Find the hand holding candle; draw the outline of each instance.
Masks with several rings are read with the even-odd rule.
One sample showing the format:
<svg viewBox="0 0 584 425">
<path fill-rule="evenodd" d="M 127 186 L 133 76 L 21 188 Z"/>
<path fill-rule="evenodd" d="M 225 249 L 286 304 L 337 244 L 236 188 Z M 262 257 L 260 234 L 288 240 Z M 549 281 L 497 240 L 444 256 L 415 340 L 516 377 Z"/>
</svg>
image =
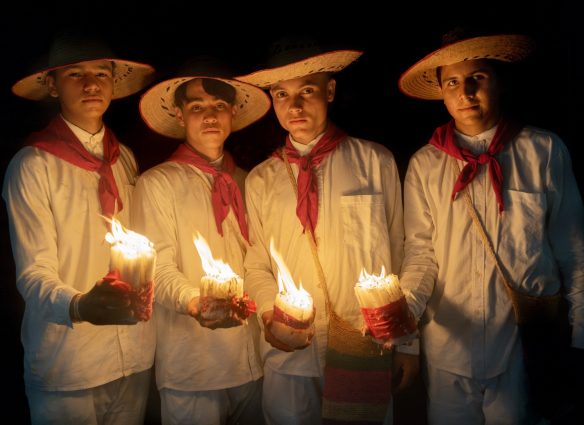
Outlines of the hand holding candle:
<svg viewBox="0 0 584 425">
<path fill-rule="evenodd" d="M 204 326 L 209 328 L 230 327 L 241 325 L 249 316 L 255 312 L 255 303 L 246 296 L 243 291 L 243 280 L 233 271 L 229 265 L 220 260 L 214 259 L 208 245 L 203 237 L 199 233 L 194 239 L 194 243 L 201 258 L 202 268 L 206 274 L 201 279 L 201 293 L 199 309 L 200 318 L 199 322 Z"/>
<path fill-rule="evenodd" d="M 270 252 L 278 267 L 278 282 L 279 292 L 275 299 L 273 316 L 270 330 L 273 336 L 290 347 L 295 348 L 302 348 L 307 346 L 310 342 L 314 333 L 314 324 L 315 310 L 313 304 L 313 300 L 309 293 L 303 289 L 301 283 L 299 290 L 296 286 L 282 258 L 274 248 L 272 240 L 270 246 Z"/>
<path fill-rule="evenodd" d="M 407 303 L 399 285 L 398 276 L 391 274 L 385 276 L 385 269 L 383 266 L 379 276 L 369 274 L 363 269 L 355 288 L 355 293 L 359 302 L 363 316 L 369 331 L 375 340 L 387 346 L 401 344 L 409 341 L 416 337 L 417 327 L 413 316 L 409 310 Z"/>
<path fill-rule="evenodd" d="M 122 292 L 129 294 L 136 319 L 143 321 L 149 320 L 152 312 L 154 272 L 155 272 L 156 253 L 151 242 L 144 236 L 124 228 L 118 220 L 111 219 L 111 232 L 106 233 L 105 240 L 111 244 L 110 255 L 110 272 L 103 280 L 102 284 L 108 284 Z"/>
</svg>

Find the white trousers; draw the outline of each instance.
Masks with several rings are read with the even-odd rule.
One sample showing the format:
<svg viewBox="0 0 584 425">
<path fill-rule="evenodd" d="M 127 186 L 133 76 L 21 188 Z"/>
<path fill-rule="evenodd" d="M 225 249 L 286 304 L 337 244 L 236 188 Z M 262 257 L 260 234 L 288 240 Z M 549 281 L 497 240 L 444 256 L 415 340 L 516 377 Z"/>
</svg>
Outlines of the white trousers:
<svg viewBox="0 0 584 425">
<path fill-rule="evenodd" d="M 262 378 L 239 386 L 224 389 L 203 391 L 181 391 L 165 388 L 160 389 L 162 425 L 226 425 L 263 425 L 264 423 L 261 413 L 261 402 Z"/>
<path fill-rule="evenodd" d="M 36 425 L 142 425 L 144 421 L 151 371 L 147 370 L 127 377 L 123 377 L 103 385 L 89 389 L 72 391 L 41 391 L 27 387 L 26 390 L 31 417 L 31 424 Z"/>
<path fill-rule="evenodd" d="M 475 379 L 462 376 L 434 368 L 429 364 L 426 369 L 426 378 L 428 397 L 428 421 L 430 425 L 474 424 L 499 425 L 515 424 L 520 425 L 534 423 L 535 418 L 530 412 L 527 391 L 527 378 L 523 364 L 521 347 L 519 342 L 511 354 L 508 367 L 504 373 L 489 379 Z"/>
</svg>

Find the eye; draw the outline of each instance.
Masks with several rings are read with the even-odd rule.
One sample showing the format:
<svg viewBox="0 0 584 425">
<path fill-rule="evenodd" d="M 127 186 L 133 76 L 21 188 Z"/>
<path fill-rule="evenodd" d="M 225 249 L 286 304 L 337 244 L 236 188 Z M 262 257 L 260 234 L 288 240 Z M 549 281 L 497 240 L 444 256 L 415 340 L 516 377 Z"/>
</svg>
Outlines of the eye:
<svg viewBox="0 0 584 425">
<path fill-rule="evenodd" d="M 452 80 L 448 80 L 446 84 L 448 88 L 449 87 L 456 87 L 458 85 L 458 81 L 453 79 Z"/>
<path fill-rule="evenodd" d="M 107 72 L 103 71 L 105 72 L 98 72 L 96 75 L 96 77 L 101 78 L 110 78 L 111 76 L 111 74 Z"/>
<path fill-rule="evenodd" d="M 311 94 L 315 92 L 313 91 L 315 91 L 313 87 L 307 87 L 302 90 L 303 95 L 304 94 Z"/>
<path fill-rule="evenodd" d="M 476 81 L 480 81 L 486 79 L 487 77 L 486 75 L 481 73 L 482 74 L 473 74 L 473 79 Z"/>
<path fill-rule="evenodd" d="M 190 111 L 195 112 L 199 112 L 203 109 L 201 105 L 197 104 L 192 104 L 190 108 Z"/>
<path fill-rule="evenodd" d="M 224 103 L 219 103 L 217 104 L 216 104 L 215 108 L 217 109 L 215 110 L 221 111 L 225 110 L 227 107 L 228 106 Z"/>
<path fill-rule="evenodd" d="M 82 76 L 81 72 L 75 71 L 71 71 L 67 73 L 67 76 L 73 78 L 81 78 Z"/>
<path fill-rule="evenodd" d="M 284 91 L 277 91 L 273 93 L 273 97 L 277 99 L 282 99 L 286 97 L 287 97 L 287 93 Z"/>
</svg>

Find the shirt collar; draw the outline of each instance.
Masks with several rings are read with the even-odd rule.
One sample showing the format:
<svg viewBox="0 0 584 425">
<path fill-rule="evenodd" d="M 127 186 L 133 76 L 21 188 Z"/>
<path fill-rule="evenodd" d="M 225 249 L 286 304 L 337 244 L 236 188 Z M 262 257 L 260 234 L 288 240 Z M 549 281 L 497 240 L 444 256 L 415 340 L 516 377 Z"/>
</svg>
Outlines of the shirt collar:
<svg viewBox="0 0 584 425">
<path fill-rule="evenodd" d="M 90 133 L 83 129 L 70 122 L 61 115 L 61 117 L 74 134 L 79 140 L 88 152 L 89 152 L 94 156 L 98 158 L 103 159 L 103 140 L 105 132 L 105 128 L 104 124 L 99 131 L 94 134 Z"/>
<path fill-rule="evenodd" d="M 483 132 L 473 136 L 469 136 L 462 133 L 455 129 L 454 130 L 457 141 L 460 147 L 465 148 L 469 150 L 474 153 L 483 152 L 487 149 L 491 142 L 495 134 L 497 129 L 497 124 L 495 126 Z"/>
<path fill-rule="evenodd" d="M 305 156 L 309 154 L 314 147 L 320 140 L 325 133 L 325 132 L 321 133 L 317 137 L 307 144 L 303 144 L 294 140 L 293 136 L 290 133 L 289 136 L 291 143 L 301 156 Z"/>
</svg>

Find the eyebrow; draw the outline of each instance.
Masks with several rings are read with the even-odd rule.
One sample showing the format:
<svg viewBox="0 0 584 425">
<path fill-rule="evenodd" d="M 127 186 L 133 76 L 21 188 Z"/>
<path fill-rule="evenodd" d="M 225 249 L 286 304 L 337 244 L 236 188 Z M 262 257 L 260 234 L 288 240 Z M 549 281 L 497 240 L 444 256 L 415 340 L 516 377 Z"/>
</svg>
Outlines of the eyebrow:
<svg viewBox="0 0 584 425">
<path fill-rule="evenodd" d="M 318 82 L 315 81 L 308 76 L 301 81 L 300 87 L 311 86 L 318 86 Z M 277 82 L 271 89 L 270 87 L 270 92 L 276 91 L 279 90 L 286 90 L 280 86 Z"/>
<path fill-rule="evenodd" d="M 485 67 L 481 67 L 472 71 L 471 73 L 465 74 L 466 75 L 473 75 L 477 73 L 491 73 L 492 75 L 493 71 L 489 68 Z M 458 77 L 459 75 L 460 74 L 456 74 L 450 77 L 442 78 L 443 81 L 446 81 L 454 79 Z"/>
</svg>

